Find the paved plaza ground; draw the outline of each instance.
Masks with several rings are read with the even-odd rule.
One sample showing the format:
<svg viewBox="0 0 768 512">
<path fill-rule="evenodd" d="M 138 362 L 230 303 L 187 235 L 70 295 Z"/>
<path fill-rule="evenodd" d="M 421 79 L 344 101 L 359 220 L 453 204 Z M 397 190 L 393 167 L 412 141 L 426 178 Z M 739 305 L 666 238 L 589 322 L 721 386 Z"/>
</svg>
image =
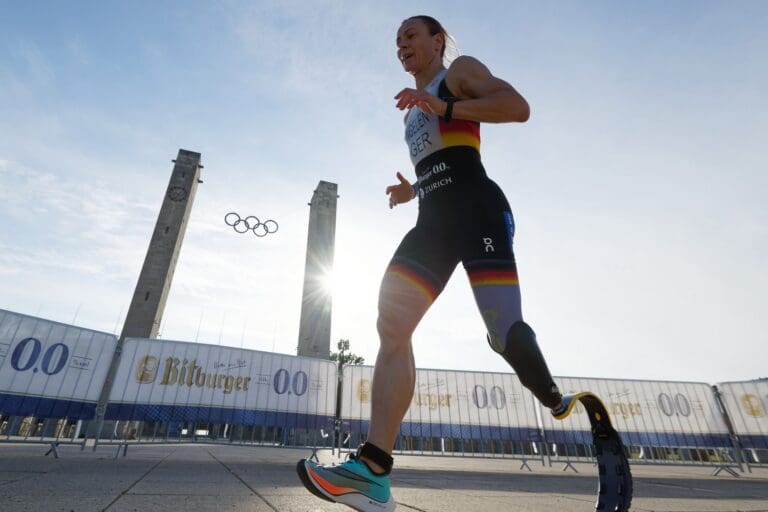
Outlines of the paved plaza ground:
<svg viewBox="0 0 768 512">
<path fill-rule="evenodd" d="M 115 458 L 116 447 L 102 445 L 95 451 L 74 446 L 59 446 L 59 459 L 45 455 L 47 445 L 0 444 L 0 511 L 108 511 L 112 512 L 287 511 L 342 511 L 351 509 L 319 500 L 311 495 L 301 485 L 294 471 L 296 460 L 311 455 L 309 449 L 224 446 L 214 445 L 130 446 L 125 457 Z M 520 461 L 496 459 L 399 456 L 393 476 L 393 489 L 399 510 L 446 512 L 461 511 L 587 512 L 595 509 L 596 469 L 592 464 L 576 464 L 579 473 L 561 471 L 561 466 L 546 467 L 539 462 L 529 462 L 533 471 L 520 470 Z M 759 468 L 735 478 L 724 472 L 712 477 L 712 467 L 657 466 L 635 465 L 633 469 L 635 490 L 632 510 L 666 512 L 709 511 L 768 511 L 768 469 Z M 319 452 L 321 462 L 339 462 L 328 450 Z"/>
</svg>

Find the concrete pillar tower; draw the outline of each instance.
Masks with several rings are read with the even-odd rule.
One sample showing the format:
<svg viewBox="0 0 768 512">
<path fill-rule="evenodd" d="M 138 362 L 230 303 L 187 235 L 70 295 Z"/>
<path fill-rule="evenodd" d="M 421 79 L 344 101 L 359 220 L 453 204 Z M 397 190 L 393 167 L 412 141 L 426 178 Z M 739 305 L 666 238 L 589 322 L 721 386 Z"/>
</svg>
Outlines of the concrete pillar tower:
<svg viewBox="0 0 768 512">
<path fill-rule="evenodd" d="M 149 246 L 110 368 L 109 368 L 96 411 L 95 426 L 95 449 L 103 426 L 107 403 L 122 351 L 125 339 L 129 337 L 153 338 L 157 336 L 178 257 L 191 211 L 197 187 L 200 181 L 200 171 L 203 167 L 200 163 L 200 153 L 180 149 L 167 187 Z"/>
<path fill-rule="evenodd" d="M 332 297 L 327 285 L 327 278 L 333 268 L 338 185 L 321 180 L 311 199 L 304 282 L 297 354 L 301 356 L 330 359 L 330 338 L 332 303 Z"/>
<path fill-rule="evenodd" d="M 127 337 L 153 338 L 157 336 L 178 257 L 191 211 L 200 175 L 200 153 L 180 149 L 168 185 L 144 262 L 126 318 L 120 338 L 121 343 Z"/>
</svg>

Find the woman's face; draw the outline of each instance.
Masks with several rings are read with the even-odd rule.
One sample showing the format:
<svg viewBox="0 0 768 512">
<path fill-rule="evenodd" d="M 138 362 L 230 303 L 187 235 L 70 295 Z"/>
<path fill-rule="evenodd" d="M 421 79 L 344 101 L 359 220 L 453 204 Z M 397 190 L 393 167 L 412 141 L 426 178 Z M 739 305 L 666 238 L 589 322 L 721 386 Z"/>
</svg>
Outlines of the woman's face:
<svg viewBox="0 0 768 512">
<path fill-rule="evenodd" d="M 414 74 L 428 67 L 435 58 L 441 59 L 440 53 L 442 45 L 442 34 L 430 35 L 427 25 L 421 19 L 409 19 L 402 24 L 397 33 L 397 55 L 405 71 Z"/>
</svg>

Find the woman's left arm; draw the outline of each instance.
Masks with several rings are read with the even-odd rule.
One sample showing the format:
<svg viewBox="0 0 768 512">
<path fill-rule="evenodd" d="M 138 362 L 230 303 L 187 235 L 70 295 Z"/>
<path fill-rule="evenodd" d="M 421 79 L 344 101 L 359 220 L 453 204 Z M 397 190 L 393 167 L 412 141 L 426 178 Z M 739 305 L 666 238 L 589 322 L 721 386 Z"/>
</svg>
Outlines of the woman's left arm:
<svg viewBox="0 0 768 512">
<path fill-rule="evenodd" d="M 475 58 L 467 56 L 460 56 L 451 65 L 446 76 L 446 85 L 461 100 L 454 103 L 452 113 L 452 118 L 481 122 L 501 123 L 508 122 L 524 122 L 528 120 L 530 111 L 528 103 L 509 83 L 492 75 L 487 67 Z M 448 104 L 444 102 L 445 106 L 439 113 L 444 114 Z"/>
</svg>

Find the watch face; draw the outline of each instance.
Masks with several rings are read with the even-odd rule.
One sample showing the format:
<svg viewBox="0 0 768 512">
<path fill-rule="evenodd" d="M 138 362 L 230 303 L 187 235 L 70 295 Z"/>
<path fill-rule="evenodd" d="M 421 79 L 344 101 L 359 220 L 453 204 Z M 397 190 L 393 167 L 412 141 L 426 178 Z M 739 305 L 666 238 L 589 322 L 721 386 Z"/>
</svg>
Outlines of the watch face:
<svg viewBox="0 0 768 512">
<path fill-rule="evenodd" d="M 174 201 L 182 201 L 186 198 L 187 194 L 185 189 L 181 187 L 171 187 L 168 192 L 168 198 Z"/>
</svg>

